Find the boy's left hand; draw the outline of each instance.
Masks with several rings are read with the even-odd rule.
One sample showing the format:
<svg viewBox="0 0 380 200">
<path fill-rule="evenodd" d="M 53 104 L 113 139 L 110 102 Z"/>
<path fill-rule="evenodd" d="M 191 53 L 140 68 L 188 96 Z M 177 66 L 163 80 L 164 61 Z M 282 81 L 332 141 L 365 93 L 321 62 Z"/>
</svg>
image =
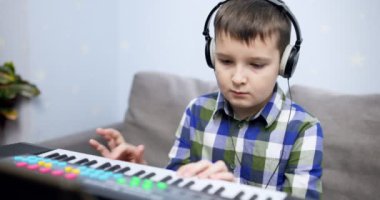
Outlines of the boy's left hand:
<svg viewBox="0 0 380 200">
<path fill-rule="evenodd" d="M 234 182 L 235 178 L 233 174 L 229 172 L 227 167 L 225 163 L 224 162 L 220 160 L 214 163 L 212 163 L 206 160 L 202 160 L 195 163 L 190 163 L 180 167 L 177 172 L 178 175 L 186 178 L 196 176 L 199 178 L 214 179 L 227 181 Z"/>
</svg>

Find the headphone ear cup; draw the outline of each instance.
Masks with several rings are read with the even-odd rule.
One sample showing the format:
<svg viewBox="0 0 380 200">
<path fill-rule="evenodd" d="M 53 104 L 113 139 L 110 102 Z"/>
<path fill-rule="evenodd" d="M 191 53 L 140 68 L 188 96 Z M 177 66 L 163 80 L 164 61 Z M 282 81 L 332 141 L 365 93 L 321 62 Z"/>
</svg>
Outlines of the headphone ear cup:
<svg viewBox="0 0 380 200">
<path fill-rule="evenodd" d="M 293 47 L 291 46 L 293 45 L 287 45 L 287 46 L 284 51 L 281 58 L 280 65 L 279 75 L 285 78 L 287 78 L 289 77 L 286 77 L 286 73 L 288 70 L 287 71 L 288 61 Z"/>
<path fill-rule="evenodd" d="M 213 39 L 211 39 L 210 48 L 210 56 L 213 68 L 215 67 L 215 40 Z"/>
<path fill-rule="evenodd" d="M 288 45 L 285 49 L 281 59 L 280 65 L 280 69 L 279 74 L 280 75 L 285 78 L 290 78 L 293 74 L 295 70 L 298 61 L 299 55 L 299 50 L 293 46 L 292 45 Z"/>
<path fill-rule="evenodd" d="M 213 46 L 212 42 L 213 44 L 213 40 L 212 38 L 208 38 L 206 41 L 205 51 L 205 55 L 206 61 L 208 66 L 213 69 L 214 67 L 214 63 L 213 59 L 214 59 L 212 47 Z"/>
</svg>

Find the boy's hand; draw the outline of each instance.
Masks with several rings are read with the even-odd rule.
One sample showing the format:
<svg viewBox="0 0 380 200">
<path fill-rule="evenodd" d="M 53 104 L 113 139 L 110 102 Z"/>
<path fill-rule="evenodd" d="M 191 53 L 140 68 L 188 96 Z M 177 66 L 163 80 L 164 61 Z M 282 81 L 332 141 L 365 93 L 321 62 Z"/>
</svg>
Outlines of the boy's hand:
<svg viewBox="0 0 380 200">
<path fill-rule="evenodd" d="M 121 160 L 136 163 L 142 164 L 146 164 L 143 158 L 144 146 L 142 145 L 135 146 L 126 142 L 120 132 L 114 129 L 107 129 L 97 128 L 96 133 L 103 137 L 107 142 L 108 148 L 101 144 L 97 141 L 93 139 L 89 140 L 90 145 L 95 149 L 103 156 L 107 158 Z"/>
<path fill-rule="evenodd" d="M 230 172 L 229 172 L 227 167 L 224 162 L 220 160 L 214 163 L 212 163 L 206 160 L 202 160 L 195 163 L 190 163 L 183 166 L 178 169 L 177 173 L 178 175 L 186 178 L 189 177 L 196 176 L 199 178 L 213 179 L 222 180 L 233 182 L 235 181 L 235 179 L 234 175 Z"/>
</svg>

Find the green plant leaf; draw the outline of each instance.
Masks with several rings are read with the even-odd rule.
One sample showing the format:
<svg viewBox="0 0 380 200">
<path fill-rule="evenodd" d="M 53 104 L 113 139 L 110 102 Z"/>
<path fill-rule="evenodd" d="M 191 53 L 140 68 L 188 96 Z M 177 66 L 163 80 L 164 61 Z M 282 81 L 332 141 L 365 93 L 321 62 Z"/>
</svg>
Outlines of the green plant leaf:
<svg viewBox="0 0 380 200">
<path fill-rule="evenodd" d="M 10 85 L 0 86 L 0 100 L 8 100 L 15 99 L 17 95 L 19 92 L 19 91 L 16 86 L 12 84 L 13 85 Z"/>
<path fill-rule="evenodd" d="M 18 94 L 25 97 L 29 98 L 34 97 L 39 95 L 40 93 L 39 89 L 34 85 L 27 82 L 23 82 L 25 83 L 15 85 L 16 89 L 18 90 Z"/>
<path fill-rule="evenodd" d="M 29 98 L 34 97 L 39 95 L 40 93 L 39 89 L 34 85 L 33 85 L 26 82 L 19 84 L 14 84 L 5 86 L 0 86 L 0 99 L 13 99 L 17 97 L 17 96 L 21 96 Z"/>
<path fill-rule="evenodd" d="M 10 75 L 0 71 L 0 84 L 8 84 L 16 81 L 15 76 Z"/>
<path fill-rule="evenodd" d="M 0 84 L 7 84 L 15 82 L 20 78 L 16 76 L 15 71 L 13 64 L 14 63 L 9 62 L 7 63 L 6 63 L 2 66 L 0 66 Z"/>
<path fill-rule="evenodd" d="M 12 62 L 5 62 L 3 66 L 5 70 L 7 70 L 10 75 L 15 75 L 15 68 Z"/>
</svg>

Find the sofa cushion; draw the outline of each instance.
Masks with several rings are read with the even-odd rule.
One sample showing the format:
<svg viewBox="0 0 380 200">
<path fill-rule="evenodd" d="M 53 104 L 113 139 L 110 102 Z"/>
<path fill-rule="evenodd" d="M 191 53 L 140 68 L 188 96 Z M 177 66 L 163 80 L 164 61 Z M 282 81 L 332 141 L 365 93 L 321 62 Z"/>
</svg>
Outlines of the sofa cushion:
<svg viewBox="0 0 380 200">
<path fill-rule="evenodd" d="M 380 162 L 377 158 L 380 153 L 380 94 L 366 95 L 356 95 L 340 94 L 329 91 L 303 86 L 296 85 L 291 87 L 293 100 L 301 105 L 320 120 L 324 133 L 324 157 L 323 187 L 324 199 L 373 199 L 378 189 L 377 183 L 380 179 Z"/>
<path fill-rule="evenodd" d="M 145 151 L 145 157 L 150 165 L 164 167 L 169 163 L 168 154 L 174 142 L 175 136 L 175 132 L 186 107 L 191 100 L 199 95 L 217 90 L 217 86 L 215 82 L 209 82 L 197 79 L 168 74 L 160 72 L 138 72 L 134 77 L 130 94 L 128 110 L 126 114 L 125 121 L 126 127 L 123 133 L 126 140 L 134 144 L 143 144 L 146 146 Z"/>
</svg>

